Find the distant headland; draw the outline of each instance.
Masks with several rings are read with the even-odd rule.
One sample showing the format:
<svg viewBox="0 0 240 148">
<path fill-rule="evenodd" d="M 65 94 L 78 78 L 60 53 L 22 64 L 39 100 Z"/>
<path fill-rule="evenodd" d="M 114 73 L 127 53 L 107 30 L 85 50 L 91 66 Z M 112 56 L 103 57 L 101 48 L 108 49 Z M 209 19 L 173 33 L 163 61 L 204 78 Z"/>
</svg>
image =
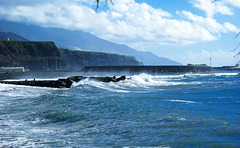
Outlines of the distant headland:
<svg viewBox="0 0 240 148">
<path fill-rule="evenodd" d="M 65 49 L 61 48 L 57 48 L 54 42 L 24 41 L 12 41 L 6 40 L 8 41 L 0 41 L 0 67 L 23 67 L 27 70 L 33 71 L 34 70 L 44 71 L 55 70 L 81 70 L 85 66 L 114 66 L 127 65 L 131 65 L 135 66 L 142 65 L 142 63 L 138 61 L 133 57 L 122 55 L 114 54 L 99 52 L 94 52 L 74 50 Z"/>
</svg>

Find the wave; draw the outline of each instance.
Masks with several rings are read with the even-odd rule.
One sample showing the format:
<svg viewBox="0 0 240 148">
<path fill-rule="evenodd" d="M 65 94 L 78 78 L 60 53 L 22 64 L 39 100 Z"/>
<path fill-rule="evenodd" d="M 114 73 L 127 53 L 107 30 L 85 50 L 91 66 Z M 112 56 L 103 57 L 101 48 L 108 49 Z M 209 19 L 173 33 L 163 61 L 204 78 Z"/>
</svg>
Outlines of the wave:
<svg viewBox="0 0 240 148">
<path fill-rule="evenodd" d="M 172 148 L 167 146 L 163 145 L 165 146 L 160 146 L 150 147 L 146 147 L 132 146 L 126 146 L 122 148 Z"/>
<path fill-rule="evenodd" d="M 240 74 L 238 73 L 196 73 L 198 74 L 192 73 L 187 73 L 187 74 L 165 75 L 158 75 L 142 74 L 129 76 L 128 75 L 126 80 L 115 83 L 115 82 L 106 83 L 102 82 L 99 82 L 95 80 L 84 79 L 76 83 L 75 82 L 72 84 L 72 88 L 81 87 L 85 89 L 91 89 L 91 87 L 99 88 L 100 89 L 115 92 L 121 92 L 126 93 L 135 90 L 158 89 L 158 90 L 166 88 L 164 87 L 176 86 L 199 85 L 204 84 L 217 83 L 218 79 L 211 82 L 208 78 L 216 78 L 224 76 L 236 76 Z M 25 86 L 20 86 L 5 84 L 0 84 L 0 91 L 1 93 L 8 92 L 8 96 L 16 96 L 16 92 L 16 88 L 20 89 L 27 88 L 30 90 L 25 92 L 20 92 L 17 95 L 23 96 L 30 95 L 26 93 L 31 93 L 31 90 L 37 91 L 36 90 L 42 91 L 45 90 L 54 90 L 54 88 L 43 88 L 37 87 Z M 11 91 L 15 92 L 11 95 Z M 30 89 L 30 88 L 34 88 L 35 89 Z M 50 79 L 48 80 L 52 80 L 54 79 Z M 204 78 L 202 79 L 199 78 Z"/>
<path fill-rule="evenodd" d="M 86 89 L 86 86 L 93 87 L 110 91 L 119 92 L 127 92 L 135 90 L 146 89 L 161 89 L 160 87 L 170 86 L 187 85 L 192 84 L 190 85 L 200 84 L 200 82 L 189 82 L 181 81 L 184 79 L 184 75 L 163 75 L 155 76 L 147 74 L 141 74 L 139 75 L 127 76 L 126 80 L 117 82 L 112 82 L 108 83 L 100 82 L 93 80 L 86 79 L 76 83 L 73 83 L 72 88 L 79 87 L 85 87 Z"/>
<path fill-rule="evenodd" d="M 235 76 L 240 74 L 240 73 L 214 73 L 215 76 Z"/>
<path fill-rule="evenodd" d="M 183 77 L 183 75 L 170 75 L 154 76 L 146 74 L 142 74 L 140 75 L 135 75 L 131 77 L 128 78 L 123 84 L 130 87 L 139 87 L 148 88 L 160 86 L 171 86 L 180 85 L 184 85 L 187 83 L 178 81 L 181 80 Z"/>
<path fill-rule="evenodd" d="M 227 76 L 235 76 L 239 75 L 239 73 L 233 72 L 234 73 L 228 72 L 230 73 L 195 73 L 197 74 L 189 73 L 185 74 L 184 77 L 210 77 L 208 76 L 212 77 Z"/>
<path fill-rule="evenodd" d="M 177 102 L 189 104 L 193 104 L 198 103 L 194 101 L 182 100 L 168 100 L 172 102 Z"/>
<path fill-rule="evenodd" d="M 93 80 L 86 79 L 72 85 L 72 87 L 86 86 L 93 87 L 110 91 L 117 92 L 127 92 L 136 90 L 140 91 L 141 90 L 163 89 L 167 87 L 176 86 L 185 86 L 202 85 L 214 83 L 218 83 L 218 82 L 217 78 L 211 81 L 207 78 L 216 78 L 224 76 L 235 76 L 239 74 L 237 73 L 196 73 L 198 74 L 190 73 L 186 73 L 188 74 L 170 75 L 159 75 L 141 74 L 137 75 L 127 76 L 126 80 L 115 83 L 115 82 L 106 83 Z"/>
<path fill-rule="evenodd" d="M 51 94 L 51 91 L 56 90 L 57 90 L 56 88 L 38 87 L 27 86 L 21 85 L 4 84 L 0 84 L 0 96 L 1 100 L 0 101 L 2 101 L 4 100 L 3 98 L 7 99 L 5 100 L 11 99 L 19 99 L 29 98 L 34 98 L 38 97 L 42 95 L 49 94 Z"/>
<path fill-rule="evenodd" d="M 82 80 L 78 82 L 74 82 L 71 87 L 71 88 L 82 87 L 88 89 L 92 89 L 88 87 L 93 87 L 105 90 L 116 92 L 130 92 L 126 90 L 125 91 L 123 87 L 122 90 L 119 86 L 117 90 L 116 87 L 117 89 L 116 85 L 114 85 L 112 84 L 117 82 L 113 82 L 107 83 L 101 82 L 94 80 L 85 79 L 83 80 Z M 120 83 L 122 82 L 118 82 L 116 83 Z"/>
</svg>

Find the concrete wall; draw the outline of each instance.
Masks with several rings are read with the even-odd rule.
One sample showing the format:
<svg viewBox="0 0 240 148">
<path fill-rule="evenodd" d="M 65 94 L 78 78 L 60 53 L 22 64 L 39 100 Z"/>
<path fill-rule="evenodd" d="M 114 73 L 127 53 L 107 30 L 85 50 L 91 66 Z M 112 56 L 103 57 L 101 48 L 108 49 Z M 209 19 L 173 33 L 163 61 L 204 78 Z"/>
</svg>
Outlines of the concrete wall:
<svg viewBox="0 0 240 148">
<path fill-rule="evenodd" d="M 207 66 L 86 66 L 83 70 L 83 71 L 88 72 L 124 72 L 135 73 L 151 73 L 155 74 L 160 73 L 178 73 L 195 72 L 202 72 L 211 71 L 211 67 Z"/>
</svg>

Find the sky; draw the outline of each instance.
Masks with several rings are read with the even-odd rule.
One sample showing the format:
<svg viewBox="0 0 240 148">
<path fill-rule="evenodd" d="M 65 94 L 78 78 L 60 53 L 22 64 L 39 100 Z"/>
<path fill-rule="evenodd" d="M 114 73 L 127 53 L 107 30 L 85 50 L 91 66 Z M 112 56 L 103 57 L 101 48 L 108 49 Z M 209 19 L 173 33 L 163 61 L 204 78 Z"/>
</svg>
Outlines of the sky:
<svg viewBox="0 0 240 148">
<path fill-rule="evenodd" d="M 96 11 L 96 4 L 95 0 L 4 0 L 0 0 L 0 19 L 37 25 L 45 27 L 57 27 L 72 30 L 78 30 L 85 31 L 104 39 L 121 44 L 125 44 L 137 50 L 144 51 L 149 51 L 161 57 L 166 57 L 184 64 L 205 64 L 210 65 L 210 57 L 212 60 L 212 66 L 220 66 L 235 65 L 240 59 L 240 58 L 233 58 L 240 49 L 234 50 L 240 42 L 240 36 L 235 37 L 240 31 L 240 0 L 219 0 L 213 3 L 212 0 L 112 0 L 113 4 L 109 2 L 105 5 L 104 0 L 100 0 L 100 6 Z"/>
</svg>

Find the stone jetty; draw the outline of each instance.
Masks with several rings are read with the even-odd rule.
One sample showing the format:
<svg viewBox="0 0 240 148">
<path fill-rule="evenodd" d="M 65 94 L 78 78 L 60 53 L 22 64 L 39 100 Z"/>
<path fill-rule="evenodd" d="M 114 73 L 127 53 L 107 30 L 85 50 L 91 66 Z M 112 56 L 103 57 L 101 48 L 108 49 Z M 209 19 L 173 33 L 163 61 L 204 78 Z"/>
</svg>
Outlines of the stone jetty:
<svg viewBox="0 0 240 148">
<path fill-rule="evenodd" d="M 107 77 L 92 77 L 76 76 L 72 76 L 67 78 L 62 78 L 55 80 L 26 80 L 28 79 L 21 81 L 0 81 L 0 83 L 5 84 L 23 85 L 30 86 L 46 87 L 59 88 L 70 88 L 72 84 L 72 83 L 81 81 L 82 80 L 87 79 L 92 80 L 109 83 L 110 82 L 118 82 L 126 79 L 126 76 L 121 76 L 117 78 L 115 76 L 111 77 L 105 76 Z"/>
</svg>

